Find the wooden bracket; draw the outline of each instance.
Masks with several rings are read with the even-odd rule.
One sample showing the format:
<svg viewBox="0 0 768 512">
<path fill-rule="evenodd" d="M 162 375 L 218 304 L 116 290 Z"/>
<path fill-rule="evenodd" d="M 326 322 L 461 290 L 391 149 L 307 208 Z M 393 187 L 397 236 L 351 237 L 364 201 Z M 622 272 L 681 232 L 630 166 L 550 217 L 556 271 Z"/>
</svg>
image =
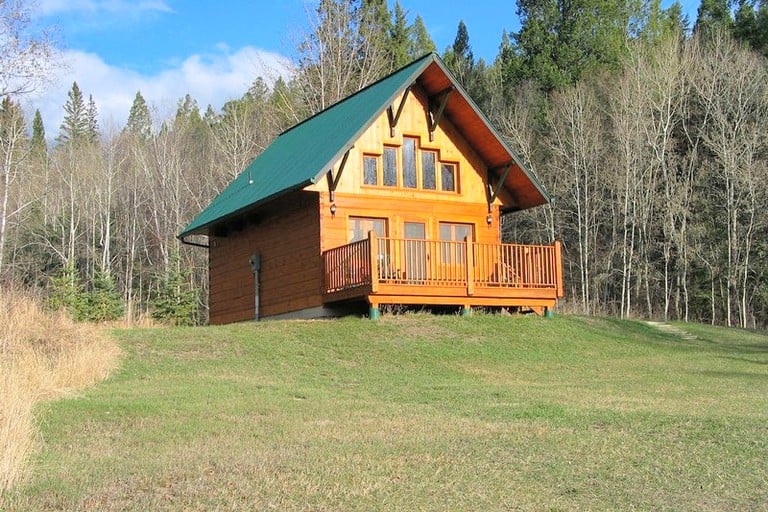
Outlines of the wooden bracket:
<svg viewBox="0 0 768 512">
<path fill-rule="evenodd" d="M 453 86 L 451 86 L 431 98 L 429 102 L 428 122 L 429 136 L 430 142 L 434 141 L 434 132 L 442 118 L 450 93 L 454 90 Z M 437 106 L 437 112 L 433 111 L 436 103 L 434 100 L 438 98 L 440 98 L 439 103 Z"/>
<path fill-rule="evenodd" d="M 405 106 L 406 100 L 411 88 L 411 84 L 405 88 L 404 92 L 397 109 L 397 113 L 393 113 L 393 107 L 391 104 L 387 109 L 387 114 L 390 127 L 390 137 L 395 137 L 395 128 Z"/>
<path fill-rule="evenodd" d="M 497 198 L 512 168 L 512 162 L 504 166 L 504 172 L 494 188 L 492 184 L 493 171 L 496 169 L 500 169 L 503 167 L 499 167 L 494 169 L 488 169 L 487 174 L 487 193 L 489 212 L 490 212 L 493 203 Z"/>
<path fill-rule="evenodd" d="M 328 186 L 330 198 L 331 202 L 335 201 L 335 191 L 337 187 L 349 156 L 351 150 L 355 146 L 351 146 L 345 153 L 340 163 L 338 171 L 337 171 L 334 177 L 333 168 L 329 169 L 326 175 Z"/>
</svg>

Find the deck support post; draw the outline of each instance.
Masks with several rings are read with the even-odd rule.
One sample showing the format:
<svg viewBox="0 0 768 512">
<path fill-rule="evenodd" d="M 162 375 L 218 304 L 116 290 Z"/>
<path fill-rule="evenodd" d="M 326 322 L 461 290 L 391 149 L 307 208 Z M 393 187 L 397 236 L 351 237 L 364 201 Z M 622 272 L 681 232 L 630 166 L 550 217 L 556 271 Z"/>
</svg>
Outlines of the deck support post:
<svg viewBox="0 0 768 512">
<path fill-rule="evenodd" d="M 371 289 L 371 293 L 378 293 L 379 278 L 380 272 L 378 266 L 378 246 L 377 235 L 375 231 L 372 230 L 368 232 L 369 250 L 370 283 Z"/>
<path fill-rule="evenodd" d="M 472 316 L 473 311 L 470 305 L 463 305 L 461 311 L 461 316 L 464 317 L 468 317 Z"/>
<path fill-rule="evenodd" d="M 471 296 L 475 294 L 474 271 L 474 250 L 471 238 L 466 236 L 465 240 L 466 256 L 466 275 L 467 295 Z"/>
<path fill-rule="evenodd" d="M 562 253 L 562 243 L 559 239 L 554 242 L 554 258 L 553 267 L 556 273 L 556 296 L 562 299 L 565 295 L 564 291 Z"/>
<path fill-rule="evenodd" d="M 369 319 L 374 321 L 379 319 L 380 315 L 380 311 L 378 305 L 373 303 L 372 302 L 369 306 Z"/>
</svg>

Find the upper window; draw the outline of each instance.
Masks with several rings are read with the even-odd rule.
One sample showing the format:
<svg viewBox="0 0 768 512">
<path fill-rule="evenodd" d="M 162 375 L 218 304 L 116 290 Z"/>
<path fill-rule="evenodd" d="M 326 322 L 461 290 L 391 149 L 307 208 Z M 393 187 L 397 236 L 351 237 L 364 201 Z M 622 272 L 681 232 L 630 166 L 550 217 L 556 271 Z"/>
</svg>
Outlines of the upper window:
<svg viewBox="0 0 768 512">
<path fill-rule="evenodd" d="M 436 190 L 450 192 L 458 192 L 458 164 L 440 161 L 438 151 L 420 148 L 419 138 L 405 136 L 401 146 L 384 146 L 381 156 L 367 154 L 363 154 L 362 171 L 362 184 L 373 186 L 396 187 L 408 189 Z"/>
<path fill-rule="evenodd" d="M 441 168 L 441 189 L 445 191 L 456 191 L 456 168 L 455 164 L 442 163 Z"/>
<path fill-rule="evenodd" d="M 383 186 L 397 186 L 397 151 L 395 147 L 384 147 L 383 161 L 384 159 L 384 165 Z"/>
<path fill-rule="evenodd" d="M 416 152 L 416 139 L 407 137 L 405 137 L 401 148 L 402 154 L 402 183 L 404 188 L 417 188 Z"/>
<path fill-rule="evenodd" d="M 429 190 L 436 190 L 436 167 L 437 153 L 434 151 L 422 151 L 421 155 L 422 155 L 421 161 L 422 167 L 422 188 Z"/>
<path fill-rule="evenodd" d="M 379 158 L 375 156 L 368 155 L 364 155 L 363 162 L 364 178 L 363 183 L 367 185 L 378 185 L 378 174 Z"/>
</svg>

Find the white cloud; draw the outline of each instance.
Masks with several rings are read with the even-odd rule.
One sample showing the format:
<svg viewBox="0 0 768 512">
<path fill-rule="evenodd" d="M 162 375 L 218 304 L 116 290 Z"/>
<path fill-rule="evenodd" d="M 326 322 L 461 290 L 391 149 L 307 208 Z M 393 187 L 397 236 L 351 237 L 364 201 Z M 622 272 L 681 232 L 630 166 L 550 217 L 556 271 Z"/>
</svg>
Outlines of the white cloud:
<svg viewBox="0 0 768 512">
<path fill-rule="evenodd" d="M 135 71 L 109 65 L 96 54 L 77 51 L 66 51 L 61 54 L 68 67 L 48 89 L 26 97 L 26 105 L 29 112 L 40 109 L 48 138 L 55 138 L 64 115 L 63 108 L 73 81 L 77 82 L 85 97 L 92 94 L 98 110 L 100 125 L 103 129 L 124 126 L 135 95 L 138 90 L 153 109 L 153 116 L 156 122 L 161 122 L 174 114 L 178 100 L 188 93 L 196 100 L 202 112 L 209 104 L 218 110 L 228 100 L 241 97 L 257 77 L 262 76 L 270 86 L 278 76 L 286 77 L 288 73 L 285 58 L 278 54 L 247 46 L 231 52 L 226 46 L 220 45 L 218 53 L 205 55 L 191 55 L 178 65 L 153 75 L 143 75 Z"/>
<path fill-rule="evenodd" d="M 118 14 L 134 14 L 147 11 L 164 12 L 174 12 L 164 0 L 143 0 L 139 1 L 121 0 L 40 0 L 38 3 L 38 11 L 43 15 L 48 15 L 66 12 L 107 13 Z"/>
</svg>

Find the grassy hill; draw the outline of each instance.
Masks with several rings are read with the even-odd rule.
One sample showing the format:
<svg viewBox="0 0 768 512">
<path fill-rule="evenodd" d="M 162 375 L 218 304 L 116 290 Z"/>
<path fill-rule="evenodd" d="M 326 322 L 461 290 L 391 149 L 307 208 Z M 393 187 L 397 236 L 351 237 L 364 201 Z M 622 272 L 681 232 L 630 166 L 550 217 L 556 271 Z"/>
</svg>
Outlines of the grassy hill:
<svg viewBox="0 0 768 512">
<path fill-rule="evenodd" d="M 763 333 L 680 324 L 691 337 L 662 331 L 641 322 L 563 316 L 551 319 L 478 315 L 474 317 L 407 315 L 374 322 L 358 319 L 305 322 L 269 322 L 221 327 L 123 330 L 115 333 L 126 353 L 120 369 L 109 380 L 81 396 L 47 405 L 41 416 L 44 447 L 36 459 L 33 479 L 7 497 L 7 510 L 685 510 L 768 510 L 768 336 Z"/>
</svg>

